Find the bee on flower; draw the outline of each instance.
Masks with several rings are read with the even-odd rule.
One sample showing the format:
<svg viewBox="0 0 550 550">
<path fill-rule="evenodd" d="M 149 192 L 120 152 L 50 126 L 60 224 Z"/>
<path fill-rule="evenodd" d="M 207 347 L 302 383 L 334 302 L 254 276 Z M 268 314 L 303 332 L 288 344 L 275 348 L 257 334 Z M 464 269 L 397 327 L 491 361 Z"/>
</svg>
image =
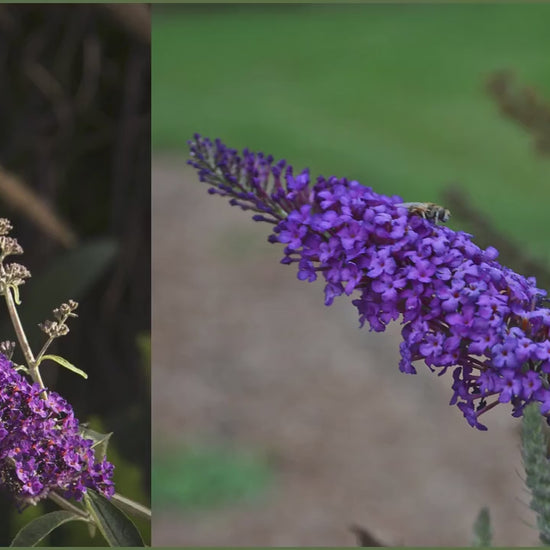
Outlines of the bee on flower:
<svg viewBox="0 0 550 550">
<path fill-rule="evenodd" d="M 445 223 L 449 220 L 451 215 L 449 210 L 437 204 L 430 202 L 407 202 L 395 205 L 407 208 L 411 214 L 420 216 L 423 218 L 436 223 L 440 222 Z"/>
</svg>

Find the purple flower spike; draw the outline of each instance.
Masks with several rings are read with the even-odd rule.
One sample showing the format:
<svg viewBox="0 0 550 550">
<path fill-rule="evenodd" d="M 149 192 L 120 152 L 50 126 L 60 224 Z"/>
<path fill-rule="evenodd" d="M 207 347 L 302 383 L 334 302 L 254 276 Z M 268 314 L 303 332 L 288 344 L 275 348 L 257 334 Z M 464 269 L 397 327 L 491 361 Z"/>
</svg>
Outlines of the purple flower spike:
<svg viewBox="0 0 550 550">
<path fill-rule="evenodd" d="M 83 439 L 79 432 L 79 424 L 70 405 L 60 395 L 49 391 L 46 399 L 42 398 L 43 392 L 37 384 L 31 384 L 17 371 L 6 357 L 0 354 L 0 484 L 22 504 L 35 504 L 54 490 L 67 498 L 81 499 L 87 488 L 94 489 L 108 498 L 114 494 L 114 485 L 112 481 L 113 467 L 106 459 L 96 463 L 91 439 Z"/>
<path fill-rule="evenodd" d="M 481 415 L 500 403 L 512 403 L 512 416 L 521 416 L 524 406 L 533 401 L 539 402 L 543 413 L 550 417 L 550 310 L 542 306 L 545 292 L 535 286 L 535 278 L 526 278 L 497 263 L 498 252 L 492 247 L 483 250 L 473 243 L 471 235 L 438 225 L 403 206 L 401 197 L 380 195 L 354 181 L 332 177 L 311 182 L 307 169 L 294 177 L 292 167 L 284 161 L 277 163 L 270 157 L 245 150 L 241 156 L 218 140 L 213 142 L 196 134 L 190 143 L 191 157 L 189 164 L 198 170 L 200 180 L 212 185 L 211 192 L 229 197 L 231 203 L 260 214 L 255 219 L 275 224 L 269 241 L 286 244 L 282 264 L 299 264 L 298 278 L 312 282 L 319 275 L 325 278 L 325 304 L 330 305 L 336 296 L 354 293 L 361 326 L 367 321 L 371 330 L 383 331 L 389 322 L 401 318 L 403 326 L 399 368 L 402 372 L 416 374 L 413 362 L 423 360 L 428 367 L 442 374 L 449 368 L 453 369 L 452 403 L 457 405 L 470 425 L 483 430 L 487 428 L 478 421 Z"/>
</svg>

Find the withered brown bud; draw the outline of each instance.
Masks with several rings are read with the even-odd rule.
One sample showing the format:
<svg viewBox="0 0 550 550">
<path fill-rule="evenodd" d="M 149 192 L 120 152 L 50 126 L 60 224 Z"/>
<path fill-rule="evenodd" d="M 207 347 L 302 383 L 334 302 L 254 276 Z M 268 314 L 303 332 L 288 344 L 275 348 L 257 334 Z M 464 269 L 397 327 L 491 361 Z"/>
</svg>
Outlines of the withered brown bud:
<svg viewBox="0 0 550 550">
<path fill-rule="evenodd" d="M 78 317 L 74 312 L 78 308 L 78 303 L 73 300 L 68 300 L 68 302 L 62 304 L 53 310 L 55 321 L 47 320 L 43 323 L 39 325 L 40 329 L 51 339 L 57 338 L 65 335 L 69 333 L 69 329 L 65 322 L 69 317 Z"/>
<path fill-rule="evenodd" d="M 57 338 L 65 335 L 69 333 L 69 329 L 66 324 L 53 321 L 47 320 L 43 323 L 39 324 L 39 328 L 50 338 Z"/>
<path fill-rule="evenodd" d="M 16 239 L 11 237 L 4 236 L 0 236 L 0 248 L 2 259 L 8 256 L 13 255 L 22 254 L 23 250 Z"/>
<path fill-rule="evenodd" d="M 31 275 L 28 269 L 24 266 L 20 264 L 15 263 L 11 263 L 4 266 L 2 275 L 0 275 L 0 282 L 5 286 L 15 285 L 16 286 L 23 284 L 27 278 L 29 278 Z"/>
<path fill-rule="evenodd" d="M 78 316 L 72 312 L 78 308 L 78 303 L 72 300 L 70 300 L 66 303 L 61 304 L 58 308 L 53 309 L 53 315 L 58 321 L 63 322 L 70 316 L 74 317 Z"/>
<path fill-rule="evenodd" d="M 12 357 L 16 346 L 15 342 L 7 341 L 1 341 L 0 344 L 0 353 L 7 357 L 10 361 Z"/>
</svg>

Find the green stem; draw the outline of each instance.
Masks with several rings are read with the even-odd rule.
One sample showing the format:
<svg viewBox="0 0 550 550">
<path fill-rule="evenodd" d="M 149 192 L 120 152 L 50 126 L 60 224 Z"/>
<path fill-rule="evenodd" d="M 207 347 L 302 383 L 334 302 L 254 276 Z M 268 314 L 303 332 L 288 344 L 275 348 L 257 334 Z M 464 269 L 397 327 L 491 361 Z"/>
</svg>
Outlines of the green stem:
<svg viewBox="0 0 550 550">
<path fill-rule="evenodd" d="M 56 337 L 49 336 L 47 340 L 38 354 L 36 358 L 36 363 L 39 364 L 41 359 L 46 352 L 49 347 L 55 339 Z M 62 317 L 59 321 L 60 325 L 64 324 L 71 315 L 71 312 Z M 77 315 L 72 315 L 75 316 Z"/>
<path fill-rule="evenodd" d="M 70 502 L 58 494 L 54 492 L 49 492 L 48 498 L 57 504 L 62 508 L 66 510 L 74 513 L 91 522 L 90 515 L 84 510 L 74 505 Z"/>
<path fill-rule="evenodd" d="M 51 344 L 54 340 L 54 338 L 50 337 L 49 337 L 38 354 L 36 358 L 36 363 L 39 363 L 42 357 L 45 353 Z"/>
</svg>

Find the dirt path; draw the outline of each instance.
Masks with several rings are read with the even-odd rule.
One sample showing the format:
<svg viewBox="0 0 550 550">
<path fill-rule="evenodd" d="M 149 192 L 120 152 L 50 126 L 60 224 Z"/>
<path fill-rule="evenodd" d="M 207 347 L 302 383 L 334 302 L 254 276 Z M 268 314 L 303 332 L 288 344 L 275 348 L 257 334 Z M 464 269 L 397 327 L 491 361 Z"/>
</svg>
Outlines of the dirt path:
<svg viewBox="0 0 550 550">
<path fill-rule="evenodd" d="M 347 528 L 352 522 L 364 525 L 388 545 L 469 545 L 473 522 L 481 506 L 490 506 L 497 545 L 537 545 L 534 521 L 525 503 L 529 499 L 522 486 L 518 439 L 519 422 L 511 418 L 506 406 L 486 417 L 490 431 L 482 433 L 470 428 L 455 407 L 449 407 L 450 376 L 438 377 L 421 367 L 417 376 L 407 376 L 398 372 L 399 325 L 381 335 L 358 329 L 355 310 L 346 298 L 327 309 L 323 304 L 322 285 L 297 281 L 294 268 L 278 264 L 283 248 L 265 242 L 269 227 L 251 221 L 248 213 L 229 207 L 223 199 L 209 196 L 183 162 L 168 158 L 156 158 L 153 167 L 153 401 L 154 444 L 179 440 L 191 442 L 228 441 L 241 447 L 269 453 L 276 467 L 274 485 L 257 503 L 241 503 L 202 512 L 154 512 L 154 546 L 300 546 L 355 545 L 355 538 Z"/>
</svg>

